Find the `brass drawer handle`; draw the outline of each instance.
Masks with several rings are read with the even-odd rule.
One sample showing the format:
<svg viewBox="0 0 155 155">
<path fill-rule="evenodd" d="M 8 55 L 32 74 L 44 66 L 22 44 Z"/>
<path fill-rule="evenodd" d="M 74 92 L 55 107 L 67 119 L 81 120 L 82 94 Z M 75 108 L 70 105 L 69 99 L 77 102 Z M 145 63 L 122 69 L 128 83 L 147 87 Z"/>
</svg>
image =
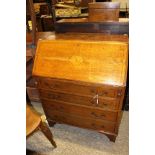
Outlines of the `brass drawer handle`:
<svg viewBox="0 0 155 155">
<path fill-rule="evenodd" d="M 59 95 L 55 95 L 54 98 L 57 99 L 61 97 Z"/>
<path fill-rule="evenodd" d="M 51 89 L 59 87 L 59 85 L 57 84 L 51 83 L 53 84 L 45 83 L 46 86 Z"/>
<path fill-rule="evenodd" d="M 92 89 L 89 91 L 94 94 L 96 94 L 96 90 Z"/>
<path fill-rule="evenodd" d="M 34 83 L 37 87 L 38 83 L 36 80 Z"/>
<path fill-rule="evenodd" d="M 58 95 L 52 94 L 48 94 L 48 97 L 53 99 L 57 99 L 61 97 Z"/>
<path fill-rule="evenodd" d="M 107 117 L 103 114 L 102 113 L 99 117 L 96 113 L 92 112 L 90 113 L 97 118 L 103 117 Z"/>
<path fill-rule="evenodd" d="M 56 85 L 52 84 L 48 86 L 52 89 L 56 87 L 54 86 Z"/>
<path fill-rule="evenodd" d="M 104 106 L 108 106 L 108 104 L 104 103 L 103 104 Z"/>
<path fill-rule="evenodd" d="M 109 93 L 107 92 L 103 92 L 102 91 L 101 96 L 107 95 Z"/>
</svg>

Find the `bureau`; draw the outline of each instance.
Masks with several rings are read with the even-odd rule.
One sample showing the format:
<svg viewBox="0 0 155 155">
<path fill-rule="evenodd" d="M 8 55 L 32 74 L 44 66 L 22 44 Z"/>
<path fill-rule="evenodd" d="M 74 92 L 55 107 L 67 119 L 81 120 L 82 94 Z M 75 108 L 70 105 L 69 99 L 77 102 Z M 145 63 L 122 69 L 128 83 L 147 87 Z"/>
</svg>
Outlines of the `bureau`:
<svg viewBox="0 0 155 155">
<path fill-rule="evenodd" d="M 40 97 L 49 125 L 51 126 L 55 123 L 63 123 L 75 126 L 98 131 L 108 136 L 111 141 L 115 141 L 118 134 L 122 113 L 122 107 L 126 84 L 128 59 L 128 37 L 121 35 L 109 35 L 97 34 L 55 34 L 47 39 L 39 40 L 38 42 L 34 64 L 33 69 L 33 75 L 37 82 L 36 84 L 39 91 Z"/>
</svg>

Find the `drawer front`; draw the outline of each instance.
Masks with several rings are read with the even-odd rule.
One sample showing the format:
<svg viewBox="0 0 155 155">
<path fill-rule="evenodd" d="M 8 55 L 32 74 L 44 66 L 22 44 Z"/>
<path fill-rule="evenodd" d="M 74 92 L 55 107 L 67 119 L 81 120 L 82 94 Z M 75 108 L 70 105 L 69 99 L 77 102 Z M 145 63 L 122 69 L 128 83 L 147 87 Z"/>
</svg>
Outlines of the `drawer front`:
<svg viewBox="0 0 155 155">
<path fill-rule="evenodd" d="M 117 88 L 111 87 L 113 88 L 108 87 L 98 86 L 82 85 L 69 82 L 64 82 L 60 80 L 56 80 L 48 78 L 40 78 L 39 81 L 39 88 L 55 90 L 58 91 L 62 91 L 71 93 L 76 94 L 81 94 L 95 96 L 93 95 L 99 94 L 100 96 L 113 97 L 117 97 L 119 96 L 119 92 Z"/>
<path fill-rule="evenodd" d="M 45 90 L 39 90 L 40 92 L 40 97 L 43 99 L 47 99 L 60 101 L 72 103 L 80 105 L 84 105 L 96 107 L 100 107 L 106 109 L 114 110 L 118 109 L 119 102 L 118 98 L 117 100 L 111 99 L 104 99 L 100 97 L 98 99 L 98 103 L 94 97 L 81 96 L 77 95 L 63 93 L 51 91 Z"/>
<path fill-rule="evenodd" d="M 107 111 L 95 108 L 91 108 L 86 106 L 84 106 L 72 104 L 56 101 L 52 100 L 54 101 L 42 100 L 42 102 L 44 106 L 45 109 L 47 109 L 47 111 L 52 111 L 50 112 L 54 111 L 52 110 L 57 111 L 73 115 L 80 117 L 89 118 L 105 120 L 110 121 L 116 122 L 117 118 L 117 112 Z"/>
<path fill-rule="evenodd" d="M 82 117 L 77 117 L 73 115 L 68 114 L 56 111 L 52 111 L 51 113 L 47 113 L 47 118 L 49 121 L 52 120 L 56 122 L 69 124 L 72 125 L 80 127 L 85 128 L 101 131 L 112 132 L 114 132 L 115 128 L 115 123 L 111 122 L 103 121 L 95 119 L 89 119 Z"/>
</svg>

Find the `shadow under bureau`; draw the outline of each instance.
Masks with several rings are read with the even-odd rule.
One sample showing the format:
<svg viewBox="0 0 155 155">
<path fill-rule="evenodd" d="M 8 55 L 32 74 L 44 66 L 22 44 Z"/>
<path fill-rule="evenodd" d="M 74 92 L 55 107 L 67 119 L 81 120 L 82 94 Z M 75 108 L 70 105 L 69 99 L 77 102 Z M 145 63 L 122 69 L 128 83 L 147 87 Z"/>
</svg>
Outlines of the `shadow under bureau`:
<svg viewBox="0 0 155 155">
<path fill-rule="evenodd" d="M 128 59 L 128 37 L 121 35 L 86 34 L 56 34 L 48 39 L 38 41 L 38 43 L 33 70 L 33 75 L 36 79 L 42 105 L 46 115 L 49 125 L 54 125 L 54 123 L 64 123 L 88 129 L 96 130 L 107 135 L 111 141 L 115 141 L 121 120 L 122 112 L 122 107 L 126 84 Z"/>
</svg>

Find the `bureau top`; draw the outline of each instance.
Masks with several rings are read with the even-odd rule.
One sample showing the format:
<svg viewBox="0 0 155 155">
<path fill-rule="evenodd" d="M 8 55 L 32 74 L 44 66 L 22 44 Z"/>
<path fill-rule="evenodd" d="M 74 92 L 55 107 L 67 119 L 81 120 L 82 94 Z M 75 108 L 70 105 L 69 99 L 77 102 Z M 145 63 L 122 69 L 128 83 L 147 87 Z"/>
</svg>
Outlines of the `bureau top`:
<svg viewBox="0 0 155 155">
<path fill-rule="evenodd" d="M 102 84 L 111 85 L 121 86 L 125 86 L 126 82 L 127 67 L 128 59 L 128 40 L 127 36 L 115 35 L 84 34 L 62 34 L 58 35 L 54 35 L 45 40 L 39 40 L 38 42 L 35 60 L 33 70 L 33 75 L 38 76 L 69 80 L 85 82 Z"/>
</svg>

